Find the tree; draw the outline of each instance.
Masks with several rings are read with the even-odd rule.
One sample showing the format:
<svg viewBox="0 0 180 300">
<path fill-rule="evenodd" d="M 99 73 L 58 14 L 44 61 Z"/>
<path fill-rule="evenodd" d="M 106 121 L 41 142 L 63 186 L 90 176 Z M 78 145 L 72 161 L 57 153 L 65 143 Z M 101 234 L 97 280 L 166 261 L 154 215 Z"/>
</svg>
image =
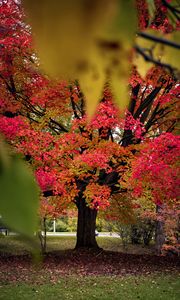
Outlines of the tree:
<svg viewBox="0 0 180 300">
<path fill-rule="evenodd" d="M 123 178 L 124 173 L 129 170 L 133 156 L 133 152 L 138 150 L 132 144 L 139 143 L 142 138 L 148 140 L 148 134 L 151 129 L 156 137 L 161 124 L 157 125 L 157 119 L 160 120 L 159 113 L 155 114 L 154 111 L 162 112 L 162 119 L 161 123 L 164 123 L 163 116 L 168 111 L 170 115 L 173 106 L 169 106 L 169 103 L 162 109 L 160 102 L 164 96 L 166 86 L 163 87 L 151 87 L 144 96 L 144 101 L 141 101 L 142 94 L 137 104 L 137 108 L 134 110 L 138 117 L 135 119 L 131 113 L 127 111 L 125 120 L 118 118 L 118 111 L 110 101 L 111 95 L 107 89 L 105 92 L 104 98 L 100 104 L 98 112 L 89 125 L 84 114 L 83 99 L 79 94 L 78 86 L 71 87 L 71 94 L 67 108 L 69 111 L 69 123 L 64 116 L 60 117 L 58 111 L 56 119 L 46 114 L 40 118 L 34 115 L 37 121 L 30 124 L 21 123 L 19 117 L 9 118 L 4 115 L 1 119 L 1 132 L 6 131 L 7 127 L 3 126 L 8 122 L 8 132 L 12 133 L 12 129 L 18 125 L 18 130 L 14 136 L 13 132 L 13 142 L 16 141 L 16 147 L 19 152 L 23 153 L 35 170 L 37 179 L 45 197 L 56 195 L 60 195 L 55 205 L 66 208 L 69 203 L 74 202 L 78 209 L 78 218 L 77 247 L 82 246 L 96 247 L 96 243 L 94 234 L 97 211 L 99 209 L 108 207 L 110 195 L 119 193 L 121 195 L 127 192 Z M 146 127 L 138 118 L 142 111 L 146 112 L 151 103 L 151 113 L 147 116 Z M 162 88 L 162 95 L 158 101 L 156 95 L 161 89 Z M 173 118 L 166 121 L 171 125 L 168 128 L 174 123 L 174 115 Z M 140 92 L 144 94 L 144 86 L 139 84 Z M 50 118 L 52 119 L 54 126 L 48 124 Z M 165 94 L 171 97 L 172 89 Z M 40 98 L 42 101 L 42 91 L 40 91 Z M 38 98 L 36 94 L 36 102 Z M 47 94 L 47 87 L 45 91 Z"/>
<path fill-rule="evenodd" d="M 108 208 L 117 194 L 123 199 L 128 193 L 127 179 L 135 156 L 144 143 L 148 143 L 163 132 L 171 132 L 176 129 L 177 115 L 177 100 L 179 89 L 176 76 L 161 63 L 151 67 L 144 78 L 139 73 L 134 65 L 129 81 L 130 89 L 130 100 L 128 109 L 124 113 L 118 109 L 112 101 L 114 97 L 111 91 L 109 81 L 105 82 L 103 94 L 96 113 L 92 119 L 88 120 L 86 111 L 85 98 L 77 81 L 53 81 L 42 75 L 38 69 L 38 61 L 31 47 L 31 36 L 29 30 L 22 22 L 17 22 L 22 30 L 21 35 L 15 21 L 11 31 L 2 31 L 4 52 L 1 56 L 1 93 L 2 97 L 0 107 L 1 112 L 0 125 L 0 131 L 5 135 L 9 142 L 18 152 L 22 153 L 33 169 L 42 192 L 43 197 L 55 207 L 57 211 L 62 211 L 74 203 L 78 210 L 77 242 L 76 247 L 98 247 L 95 237 L 96 218 L 98 210 Z M 1 8 L 6 17 L 6 22 L 10 18 L 12 6 L 8 6 L 5 1 Z M 18 47 L 14 40 L 20 37 L 25 39 L 25 44 L 19 40 Z M 129 210 L 133 209 L 133 201 L 128 201 Z"/>
<path fill-rule="evenodd" d="M 179 192 L 179 166 L 180 144 L 179 136 L 176 136 L 171 133 L 164 133 L 143 147 L 140 152 L 140 155 L 134 163 L 132 175 L 133 180 L 133 192 L 137 198 L 148 193 L 150 197 L 156 205 L 156 214 L 152 209 L 145 211 L 146 217 L 153 214 L 153 218 L 157 220 L 156 235 L 156 246 L 158 254 L 160 254 L 164 243 L 169 239 L 169 243 L 174 246 L 178 244 L 178 236 L 176 233 L 178 227 L 179 213 L 179 203 L 178 198 Z"/>
</svg>

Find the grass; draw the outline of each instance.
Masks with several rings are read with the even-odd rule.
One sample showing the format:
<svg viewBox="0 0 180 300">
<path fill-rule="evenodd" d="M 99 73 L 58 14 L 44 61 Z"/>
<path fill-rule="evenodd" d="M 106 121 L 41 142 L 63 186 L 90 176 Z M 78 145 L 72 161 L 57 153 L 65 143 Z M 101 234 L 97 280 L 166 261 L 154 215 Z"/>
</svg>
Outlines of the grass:
<svg viewBox="0 0 180 300">
<path fill-rule="evenodd" d="M 127 245 L 126 249 L 123 248 L 120 238 L 112 237 L 97 237 L 97 241 L 99 246 L 105 250 L 119 252 L 126 252 L 134 254 L 134 253 L 143 254 L 151 254 L 152 252 L 152 247 L 145 247 L 142 245 Z M 19 255 L 28 253 L 32 250 L 30 245 L 29 245 L 22 240 L 17 236 L 1 236 L 0 239 L 0 253 L 3 252 L 11 254 Z M 47 252 L 54 251 L 63 250 L 74 249 L 76 242 L 76 237 L 70 236 L 64 236 L 54 237 L 48 236 L 47 239 Z"/>
<path fill-rule="evenodd" d="M 0 253 L 4 252 L 5 253 L 16 255 L 26 254 L 32 251 L 31 245 L 30 245 L 23 240 L 18 236 L 8 236 L 4 237 L 0 237 Z M 62 236 L 58 237 L 47 237 L 47 252 L 51 251 L 64 250 L 72 249 L 75 247 L 76 239 L 75 237 L 69 236 Z M 39 248 L 40 250 L 40 244 L 38 239 Z"/>
<path fill-rule="evenodd" d="M 71 267 L 73 260 L 66 260 L 70 265 L 64 264 L 64 269 L 62 269 L 64 256 L 61 263 L 61 256 L 57 262 L 55 258 L 54 270 L 52 263 L 46 265 L 39 271 L 32 272 L 32 270 L 26 262 L 23 263 L 23 255 L 19 260 L 10 258 L 6 264 L 2 264 L 0 288 L 0 299 L 5 300 L 54 300 L 58 299 L 65 300 L 88 300 L 92 299 L 101 300 L 164 300 L 176 300 L 180 299 L 180 280 L 174 275 L 178 272 L 169 273 L 167 269 L 166 273 L 160 268 L 159 273 L 150 273 L 148 268 L 144 273 L 140 272 L 135 275 L 126 275 L 126 273 L 120 276 L 112 274 L 106 276 L 108 269 L 108 262 L 105 255 L 105 261 L 104 272 L 99 274 L 98 276 L 94 273 L 87 276 L 83 269 L 81 273 L 75 273 L 74 269 L 65 275 L 65 270 Z M 16 236 L 9 236 L 5 237 L 0 237 L 0 252 L 18 255 L 29 253 L 31 251 L 31 247 Z M 60 236 L 61 237 L 47 237 L 47 251 L 53 251 L 73 249 L 77 238 Z M 99 246 L 111 251 L 124 251 L 119 238 L 105 237 L 98 237 L 97 239 Z M 145 253 L 150 253 L 151 249 L 146 247 L 128 245 L 126 252 L 142 254 Z M 82 261 L 79 267 L 80 260 L 73 268 L 78 268 L 85 267 L 87 258 L 85 255 L 85 261 Z M 123 266 L 124 260 L 118 266 L 122 269 L 126 267 L 129 271 L 129 265 Z M 100 256 L 97 256 L 97 264 L 101 263 Z M 90 265 L 86 269 L 93 265 L 90 259 Z M 143 255 L 142 257 L 141 266 L 143 266 Z M 78 259 L 78 256 L 73 256 L 76 260 Z M 97 265 L 94 265 L 95 270 L 97 270 Z M 39 278 L 43 275 L 43 281 Z M 8 279 L 11 275 L 11 280 Z M 21 273 L 23 275 L 21 280 Z"/>
<path fill-rule="evenodd" d="M 92 299 L 103 300 L 140 300 L 138 299 L 147 300 L 160 300 L 158 299 L 167 300 L 178 300 L 180 295 L 179 285 L 180 283 L 178 279 L 172 276 L 150 277 L 146 277 L 142 276 L 138 277 L 130 277 L 122 278 L 114 276 L 115 277 L 99 277 L 93 276 L 84 278 L 80 277 L 73 277 L 59 278 L 59 282 L 55 284 L 44 284 L 39 286 L 30 284 L 2 285 L 0 287 L 0 299 L 5 300 L 47 300 L 65 299 L 82 300 L 80 299 L 88 300 Z"/>
</svg>

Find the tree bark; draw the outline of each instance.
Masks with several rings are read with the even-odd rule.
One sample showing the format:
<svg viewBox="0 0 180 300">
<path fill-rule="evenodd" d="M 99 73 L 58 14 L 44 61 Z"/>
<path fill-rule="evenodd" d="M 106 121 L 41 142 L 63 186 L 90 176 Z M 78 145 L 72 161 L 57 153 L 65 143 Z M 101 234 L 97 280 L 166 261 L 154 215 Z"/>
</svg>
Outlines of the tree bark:
<svg viewBox="0 0 180 300">
<path fill-rule="evenodd" d="M 161 250 L 163 245 L 165 241 L 164 223 L 163 221 L 157 220 L 156 223 L 155 241 L 155 246 L 157 254 L 159 255 L 161 254 Z M 161 206 L 160 208 L 157 204 L 156 211 L 157 213 L 161 213 Z"/>
<path fill-rule="evenodd" d="M 78 201 L 77 205 L 78 211 L 77 233 L 76 249 L 81 248 L 91 248 L 98 249 L 99 247 L 96 240 L 95 233 L 96 224 L 97 210 L 95 209 L 90 209 L 86 204 L 85 199 L 81 198 Z"/>
<path fill-rule="evenodd" d="M 46 218 L 44 218 L 41 220 L 41 224 L 40 229 L 38 232 L 38 236 L 40 240 L 41 247 L 41 251 L 43 255 L 44 254 L 46 253 L 47 239 L 47 233 L 46 222 Z"/>
</svg>

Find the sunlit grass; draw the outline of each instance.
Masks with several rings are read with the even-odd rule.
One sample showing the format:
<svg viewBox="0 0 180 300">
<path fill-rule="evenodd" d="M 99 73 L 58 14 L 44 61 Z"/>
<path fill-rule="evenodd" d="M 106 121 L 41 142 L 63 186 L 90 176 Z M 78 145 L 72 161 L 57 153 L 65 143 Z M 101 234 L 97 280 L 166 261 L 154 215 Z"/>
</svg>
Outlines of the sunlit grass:
<svg viewBox="0 0 180 300">
<path fill-rule="evenodd" d="M 148 254 L 152 254 L 153 252 L 153 248 L 152 246 L 148 247 L 144 247 L 143 245 L 131 245 L 129 244 L 124 248 L 119 237 L 97 237 L 97 241 L 99 246 L 105 250 L 119 252 L 135 253 L 142 254 L 146 253 Z M 18 255 L 31 253 L 30 252 L 32 251 L 32 247 L 24 241 L 19 238 L 21 237 L 15 236 L 1 236 L 0 239 L 0 253 L 6 253 Z M 76 237 L 74 236 L 57 236 L 59 237 L 52 236 L 48 236 L 47 239 L 47 252 L 56 251 L 62 251 L 70 249 L 74 249 L 76 244 Z M 39 250 L 40 248 L 40 244 L 38 239 L 37 242 L 39 245 Z"/>
<path fill-rule="evenodd" d="M 107 237 L 97 237 L 97 241 L 99 246 L 105 250 L 119 252 L 135 253 L 142 254 L 153 254 L 153 246 L 147 247 L 142 246 L 144 245 L 134 245 L 128 244 L 125 249 L 122 244 L 121 239 L 116 237 L 105 236 Z M 6 253 L 18 255 L 31 253 L 32 249 L 31 245 L 27 243 L 18 236 L 0 236 L 0 253 Z M 47 252 L 56 251 L 62 251 L 70 249 L 74 249 L 76 244 L 76 236 L 47 236 Z M 37 238 L 37 242 L 40 250 L 40 243 Z"/>
</svg>

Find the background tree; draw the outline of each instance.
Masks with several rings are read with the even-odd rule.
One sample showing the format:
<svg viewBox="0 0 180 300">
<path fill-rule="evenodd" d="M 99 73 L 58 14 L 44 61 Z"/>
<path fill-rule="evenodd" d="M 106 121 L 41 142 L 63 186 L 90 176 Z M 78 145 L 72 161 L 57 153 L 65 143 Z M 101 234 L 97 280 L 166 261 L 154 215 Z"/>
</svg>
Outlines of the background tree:
<svg viewBox="0 0 180 300">
<path fill-rule="evenodd" d="M 154 220 L 157 219 L 156 242 L 156 249 L 160 255 L 163 244 L 169 240 L 169 245 L 179 247 L 178 235 L 179 205 L 178 197 L 179 193 L 179 153 L 180 149 L 179 136 L 175 136 L 170 133 L 166 133 L 161 135 L 151 142 L 144 146 L 141 150 L 140 155 L 134 163 L 132 177 L 136 181 L 133 181 L 135 185 L 132 192 L 136 194 L 136 197 L 148 194 L 153 199 L 157 206 L 156 211 L 151 209 L 145 212 L 146 216 L 152 215 Z"/>
</svg>

